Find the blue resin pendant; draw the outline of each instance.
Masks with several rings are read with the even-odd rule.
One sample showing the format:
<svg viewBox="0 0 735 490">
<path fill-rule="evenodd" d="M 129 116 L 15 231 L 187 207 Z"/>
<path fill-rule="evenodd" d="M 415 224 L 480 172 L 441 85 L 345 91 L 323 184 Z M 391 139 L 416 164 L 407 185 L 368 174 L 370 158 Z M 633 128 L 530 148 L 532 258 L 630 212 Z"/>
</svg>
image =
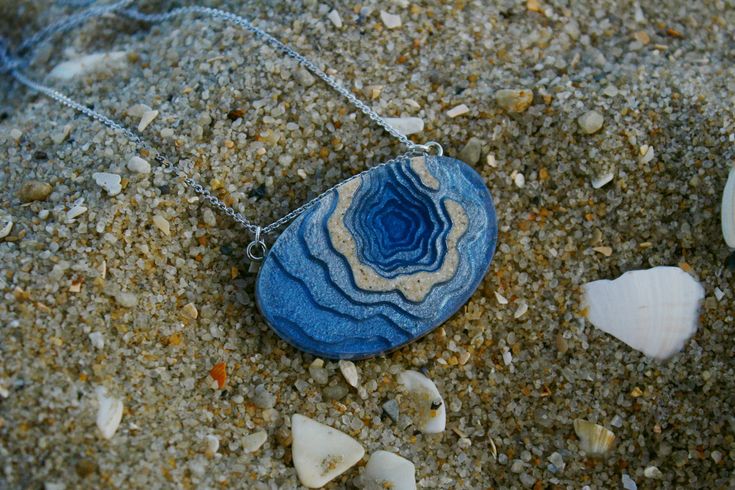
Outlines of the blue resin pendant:
<svg viewBox="0 0 735 490">
<path fill-rule="evenodd" d="M 317 204 L 297 218 L 279 237 L 263 262 L 257 281 L 256 297 L 261 312 L 278 335 L 298 349 L 326 358 L 361 359 L 386 353 L 421 337 L 443 323 L 467 301 L 478 286 L 490 264 L 497 240 L 497 222 L 491 196 L 480 176 L 470 167 L 456 159 L 429 156 L 406 159 L 377 168 L 334 189 Z"/>
</svg>

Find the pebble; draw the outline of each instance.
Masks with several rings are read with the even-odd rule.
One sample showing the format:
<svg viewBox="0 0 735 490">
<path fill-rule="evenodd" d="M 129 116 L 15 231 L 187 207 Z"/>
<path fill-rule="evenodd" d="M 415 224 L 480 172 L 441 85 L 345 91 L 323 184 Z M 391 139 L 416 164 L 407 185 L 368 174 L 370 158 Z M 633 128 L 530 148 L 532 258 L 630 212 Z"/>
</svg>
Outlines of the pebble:
<svg viewBox="0 0 735 490">
<path fill-rule="evenodd" d="M 715 298 L 719 301 L 722 300 L 723 297 L 724 299 L 725 293 L 718 287 L 716 287 L 714 291 Z"/>
<path fill-rule="evenodd" d="M 96 389 L 98 404 L 98 408 L 96 420 L 96 424 L 102 435 L 106 439 L 112 438 L 119 427 L 123 413 L 123 402 L 119 399 L 108 395 L 106 388 L 99 385 Z"/>
<path fill-rule="evenodd" d="M 482 150 L 482 141 L 477 138 L 471 137 L 460 152 L 458 158 L 463 161 L 469 165 L 474 165 L 478 163 L 480 159 Z"/>
<path fill-rule="evenodd" d="M 92 176 L 97 184 L 105 190 L 110 196 L 114 196 L 120 193 L 122 189 L 121 184 L 121 176 L 117 174 L 111 173 L 102 172 L 98 172 L 93 174 Z"/>
<path fill-rule="evenodd" d="M 525 185 L 525 176 L 521 173 L 516 173 L 513 179 L 515 185 L 519 188 L 523 188 Z"/>
<path fill-rule="evenodd" d="M 354 363 L 348 360 L 339 360 L 339 367 L 344 377 L 351 386 L 356 388 L 359 383 L 359 378 L 358 374 L 357 369 Z"/>
<path fill-rule="evenodd" d="M 416 490 L 415 471 L 415 466 L 411 461 L 393 453 L 386 451 L 380 450 L 373 453 L 370 458 L 361 479 L 362 487 L 368 489 L 377 488 L 395 490 Z"/>
<path fill-rule="evenodd" d="M 145 130 L 148 126 L 158 115 L 160 111 L 154 110 L 148 110 L 142 114 L 140 121 L 138 125 L 138 131 L 141 132 Z"/>
<path fill-rule="evenodd" d="M 53 189 L 50 184 L 36 180 L 28 180 L 23 183 L 18 193 L 20 200 L 25 203 L 35 201 L 43 201 L 50 195 Z"/>
<path fill-rule="evenodd" d="M 614 176 L 614 172 L 608 172 L 592 180 L 592 185 L 594 189 L 598 189 L 604 186 L 613 180 Z"/>
<path fill-rule="evenodd" d="M 314 381 L 318 384 L 322 385 L 326 385 L 329 381 L 328 377 L 329 373 L 324 367 L 324 362 L 322 359 L 316 358 L 310 365 L 308 369 L 310 375 Z"/>
<path fill-rule="evenodd" d="M 150 163 L 146 160 L 138 156 L 132 156 L 127 163 L 127 168 L 132 172 L 138 173 L 147 174 L 151 172 L 151 167 Z"/>
<path fill-rule="evenodd" d="M 67 223 L 71 223 L 75 218 L 87 212 L 88 208 L 79 203 L 80 204 L 76 204 L 69 209 L 66 214 L 66 219 Z"/>
<path fill-rule="evenodd" d="M 500 89 L 495 94 L 495 98 L 498 105 L 507 112 L 518 113 L 524 112 L 531 106 L 533 99 L 533 91 L 524 89 Z"/>
<path fill-rule="evenodd" d="M 612 255 L 613 251 L 611 247 L 605 246 L 599 246 L 597 247 L 593 247 L 592 251 L 593 250 L 605 256 L 605 257 L 609 257 Z"/>
<path fill-rule="evenodd" d="M 131 106 L 126 110 L 126 114 L 131 117 L 136 118 L 140 118 L 146 113 L 152 111 L 151 107 L 145 104 L 139 103 Z"/>
<path fill-rule="evenodd" d="M 497 168 L 498 164 L 495 156 L 493 153 L 489 153 L 486 158 L 486 164 L 491 167 L 493 168 Z"/>
<path fill-rule="evenodd" d="M 603 115 L 593 109 L 580 116 L 577 120 L 578 124 L 584 133 L 589 134 L 593 134 L 600 130 L 603 124 L 604 120 Z"/>
<path fill-rule="evenodd" d="M 135 307 L 138 303 L 138 297 L 133 293 L 121 291 L 115 294 L 115 298 L 118 304 L 124 307 L 129 308 Z"/>
<path fill-rule="evenodd" d="M 102 333 L 98 332 L 91 332 L 88 336 L 93 346 L 98 349 L 103 349 L 104 347 L 104 338 Z"/>
<path fill-rule="evenodd" d="M 663 476 L 662 472 L 655 466 L 649 466 L 644 469 L 644 475 L 646 478 L 653 479 L 661 479 Z"/>
<path fill-rule="evenodd" d="M 292 459 L 299 479 L 303 485 L 309 488 L 319 488 L 343 473 L 360 461 L 364 455 L 364 449 L 355 439 L 340 431 L 299 414 L 294 414 L 291 419 L 292 435 Z"/>
<path fill-rule="evenodd" d="M 218 437 L 210 434 L 205 436 L 205 452 L 208 457 L 214 457 L 217 453 L 220 446 L 220 442 Z"/>
<path fill-rule="evenodd" d="M 449 110 L 446 113 L 449 118 L 455 118 L 468 113 L 469 112 L 469 108 L 468 106 L 464 104 L 459 104 L 461 105 L 456 106 Z"/>
<path fill-rule="evenodd" d="M 422 132 L 424 128 L 424 122 L 422 118 L 416 117 L 400 117 L 398 118 L 385 118 L 388 124 L 405 136 Z"/>
<path fill-rule="evenodd" d="M 622 484 L 624 489 L 627 490 L 637 490 L 637 485 L 636 483 L 628 474 L 624 473 L 623 475 L 622 473 Z"/>
<path fill-rule="evenodd" d="M 183 315 L 187 318 L 194 320 L 198 319 L 198 311 L 196 307 L 193 303 L 190 302 L 183 306 L 181 311 Z"/>
<path fill-rule="evenodd" d="M 514 318 L 517 319 L 523 316 L 528 310 L 528 304 L 525 302 L 521 302 L 518 306 L 514 314 Z"/>
<path fill-rule="evenodd" d="M 166 236 L 170 236 L 170 224 L 167 219 L 157 213 L 152 219 L 153 224 Z"/>
<path fill-rule="evenodd" d="M 536 479 L 531 475 L 527 473 L 522 473 L 519 478 L 520 478 L 522 484 L 527 487 L 531 487 L 535 485 L 536 481 Z"/>
<path fill-rule="evenodd" d="M 522 460 L 518 459 L 517 459 L 515 460 L 514 460 L 511 466 L 511 472 L 514 473 L 520 473 L 522 472 L 525 465 L 525 464 Z"/>
<path fill-rule="evenodd" d="M 0 239 L 2 239 L 8 236 L 12 230 L 14 223 L 11 218 L 0 230 Z"/>
<path fill-rule="evenodd" d="M 263 383 L 255 387 L 254 394 L 251 399 L 253 403 L 257 406 L 262 409 L 269 409 L 274 407 L 276 403 L 276 396 L 270 393 Z"/>
<path fill-rule="evenodd" d="M 126 52 L 122 51 L 114 51 L 106 53 L 94 53 L 63 62 L 55 66 L 48 75 L 52 78 L 55 78 L 63 80 L 67 80 L 94 72 L 120 68 L 125 66 L 128 57 Z"/>
<path fill-rule="evenodd" d="M 715 450 L 713 451 L 712 451 L 710 456 L 715 463 L 718 464 L 722 461 L 722 454 L 720 451 L 716 450 Z"/>
<path fill-rule="evenodd" d="M 400 412 L 399 411 L 399 405 L 395 399 L 391 399 L 382 404 L 382 408 L 385 413 L 390 417 L 393 422 L 398 422 Z"/>
<path fill-rule="evenodd" d="M 419 372 L 407 370 L 400 373 L 397 378 L 398 383 L 406 389 L 408 397 L 404 397 L 407 412 L 418 429 L 424 433 L 439 433 L 444 431 L 446 426 L 446 410 L 444 401 L 434 382 Z"/>
<path fill-rule="evenodd" d="M 402 23 L 399 15 L 389 13 L 385 11 L 381 10 L 380 15 L 381 19 L 383 23 L 387 29 L 395 29 L 401 27 Z"/>
<path fill-rule="evenodd" d="M 60 144 L 66 140 L 70 134 L 73 128 L 72 124 L 65 124 L 61 130 L 57 132 L 52 135 L 52 141 L 56 144 Z"/>
<path fill-rule="evenodd" d="M 562 455 L 558 452 L 554 452 L 548 458 L 549 462 L 553 464 L 556 468 L 560 472 L 564 470 L 566 466 L 566 464 L 563 459 Z"/>
<path fill-rule="evenodd" d="M 511 365 L 512 361 L 512 354 L 510 350 L 505 350 L 502 355 L 503 360 L 505 365 L 507 366 Z"/>
<path fill-rule="evenodd" d="M 503 295 L 496 291 L 494 292 L 497 302 L 501 305 L 506 305 L 508 304 L 508 300 Z"/>
<path fill-rule="evenodd" d="M 19 142 L 22 137 L 23 133 L 22 131 L 16 128 L 14 128 L 10 130 L 9 135 L 10 139 L 16 142 L 16 143 Z"/>
<path fill-rule="evenodd" d="M 609 85 L 604 88 L 602 92 L 604 96 L 611 97 L 615 97 L 619 92 L 617 88 L 613 85 Z"/>
<path fill-rule="evenodd" d="M 251 453 L 257 451 L 266 442 L 267 438 L 267 432 L 262 430 L 250 434 L 244 437 L 241 443 L 242 449 L 245 453 Z"/>
<path fill-rule="evenodd" d="M 322 391 L 325 398 L 329 400 L 336 400 L 338 401 L 344 398 L 349 393 L 349 389 L 345 385 L 340 383 L 335 385 L 326 386 Z"/>
<path fill-rule="evenodd" d="M 642 145 L 639 150 L 640 157 L 639 159 L 639 163 L 644 164 L 651 162 L 655 156 L 654 147 L 647 145 Z"/>
<path fill-rule="evenodd" d="M 295 73 L 296 80 L 303 86 L 308 87 L 312 86 L 316 80 L 314 76 L 307 69 L 302 66 L 299 66 Z"/>
<path fill-rule="evenodd" d="M 336 10 L 331 10 L 327 16 L 327 17 L 334 25 L 334 26 L 338 28 L 342 28 L 343 24 L 341 17 L 338 11 Z"/>
</svg>

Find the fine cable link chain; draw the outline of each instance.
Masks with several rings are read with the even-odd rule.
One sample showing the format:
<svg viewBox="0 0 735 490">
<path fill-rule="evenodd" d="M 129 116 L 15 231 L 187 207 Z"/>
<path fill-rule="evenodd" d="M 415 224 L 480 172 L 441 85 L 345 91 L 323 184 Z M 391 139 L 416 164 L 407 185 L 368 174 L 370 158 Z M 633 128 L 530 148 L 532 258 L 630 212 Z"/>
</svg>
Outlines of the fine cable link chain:
<svg viewBox="0 0 735 490">
<path fill-rule="evenodd" d="M 150 154 L 156 162 L 183 178 L 183 182 L 211 206 L 228 216 L 252 234 L 254 238 L 247 246 L 246 253 L 250 260 L 261 261 L 267 253 L 267 246 L 261 235 L 270 234 L 317 204 L 324 196 L 343 185 L 376 169 L 417 155 L 442 156 L 444 151 L 439 143 L 431 141 L 424 144 L 415 144 L 393 127 L 383 118 L 332 77 L 328 75 L 315 64 L 289 46 L 262 30 L 252 25 L 247 19 L 223 10 L 198 6 L 176 8 L 168 12 L 157 14 L 146 14 L 133 9 L 124 8 L 133 0 L 123 0 L 107 6 L 94 7 L 50 25 L 33 35 L 21 44 L 16 53 L 27 52 L 26 59 L 11 55 L 6 40 L 0 37 L 0 74 L 6 72 L 23 85 L 83 114 L 124 135 L 137 146 L 139 152 L 144 151 Z M 373 121 L 406 146 L 409 151 L 392 159 L 369 168 L 344 180 L 272 223 L 264 227 L 254 224 L 233 208 L 228 206 L 153 147 L 134 131 L 106 116 L 73 100 L 59 91 L 39 83 L 23 75 L 18 69 L 29 64 L 33 57 L 35 47 L 57 33 L 67 31 L 88 20 L 112 13 L 119 13 L 134 20 L 151 23 L 164 21 L 180 15 L 191 14 L 200 14 L 229 21 L 243 28 L 268 45 L 293 59 L 313 73 L 345 98 Z"/>
</svg>

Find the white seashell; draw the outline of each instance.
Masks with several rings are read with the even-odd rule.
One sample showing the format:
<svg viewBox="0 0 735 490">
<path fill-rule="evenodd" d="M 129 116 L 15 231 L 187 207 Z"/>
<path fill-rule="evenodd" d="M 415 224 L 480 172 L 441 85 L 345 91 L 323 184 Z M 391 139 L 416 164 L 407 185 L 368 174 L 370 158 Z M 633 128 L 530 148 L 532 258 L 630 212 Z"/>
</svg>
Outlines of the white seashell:
<svg viewBox="0 0 735 490">
<path fill-rule="evenodd" d="M 444 402 L 435 384 L 428 378 L 417 371 L 407 370 L 400 373 L 397 379 L 399 384 L 403 385 L 409 393 L 410 397 L 410 407 L 407 407 L 407 411 L 420 431 L 424 433 L 439 433 L 445 431 L 446 421 L 446 415 Z"/>
<path fill-rule="evenodd" d="M 123 51 L 116 51 L 107 53 L 94 53 L 60 63 L 49 74 L 50 77 L 64 80 L 68 80 L 75 77 L 97 71 L 102 71 L 108 69 L 119 68 L 125 65 L 127 61 L 127 53 Z"/>
<path fill-rule="evenodd" d="M 217 453 L 220 446 L 220 442 L 217 436 L 209 434 L 205 436 L 205 454 L 209 457 L 214 457 Z"/>
<path fill-rule="evenodd" d="M 337 28 L 341 28 L 343 24 L 342 21 L 341 17 L 338 11 L 336 10 L 331 10 L 327 16 L 327 17 Z"/>
<path fill-rule="evenodd" d="M 518 306 L 514 314 L 514 318 L 517 319 L 524 315 L 528 310 L 528 306 L 527 303 L 523 302 L 518 305 Z"/>
<path fill-rule="evenodd" d="M 402 134 L 406 136 L 424 131 L 424 122 L 422 118 L 414 117 L 401 117 L 399 118 L 385 118 L 386 122 Z"/>
<path fill-rule="evenodd" d="M 143 113 L 140 120 L 138 127 L 138 131 L 141 132 L 145 130 L 148 126 L 158 115 L 160 111 L 154 110 L 150 110 Z"/>
<path fill-rule="evenodd" d="M 372 454 L 361 478 L 362 488 L 368 490 L 378 489 L 405 490 L 416 490 L 415 473 L 415 467 L 413 463 L 407 459 L 390 452 L 379 450 Z"/>
<path fill-rule="evenodd" d="M 339 366 L 342 373 L 347 382 L 353 387 L 357 387 L 359 383 L 359 378 L 357 370 L 355 365 L 353 362 L 346 360 L 339 360 Z"/>
<path fill-rule="evenodd" d="M 144 113 L 152 111 L 151 107 L 145 104 L 140 103 L 130 106 L 126 111 L 127 115 L 134 118 L 138 118 L 142 117 Z"/>
<path fill-rule="evenodd" d="M 496 291 L 495 290 L 495 294 L 497 302 L 501 305 L 506 305 L 508 304 L 508 300 L 503 295 Z"/>
<path fill-rule="evenodd" d="M 615 438 L 614 433 L 604 427 L 582 419 L 574 419 L 574 426 L 575 432 L 580 440 L 580 448 L 588 455 L 592 456 L 605 454 L 611 448 Z"/>
<path fill-rule="evenodd" d="M 446 112 L 447 116 L 450 118 L 455 118 L 465 114 L 469 112 L 469 107 L 465 104 L 461 104 L 459 105 L 454 107 Z"/>
<path fill-rule="evenodd" d="M 267 432 L 261 430 L 250 434 L 244 437 L 242 441 L 242 447 L 243 451 L 247 453 L 251 453 L 256 451 L 266 442 L 267 438 Z"/>
<path fill-rule="evenodd" d="M 88 335 L 90 341 L 95 348 L 100 349 L 104 348 L 104 338 L 101 332 L 93 332 Z"/>
<path fill-rule="evenodd" d="M 594 189 L 598 189 L 604 186 L 613 180 L 614 176 L 614 172 L 608 172 L 598 177 L 594 178 L 591 182 Z"/>
<path fill-rule="evenodd" d="M 152 219 L 154 225 L 166 236 L 170 236 L 170 223 L 162 216 L 156 213 Z"/>
<path fill-rule="evenodd" d="M 12 230 L 14 223 L 10 218 L 7 223 L 0 229 L 0 239 L 4 238 L 8 236 Z"/>
<path fill-rule="evenodd" d="M 299 479 L 303 485 L 309 488 L 319 488 L 338 476 L 357 463 L 364 455 L 364 449 L 356 440 L 340 431 L 299 414 L 293 414 L 292 419 L 292 459 Z"/>
<path fill-rule="evenodd" d="M 394 29 L 402 26 L 401 17 L 398 15 L 389 13 L 385 11 L 381 10 L 380 15 L 382 21 L 386 28 L 390 29 Z"/>
<path fill-rule="evenodd" d="M 89 209 L 80 203 L 75 205 L 67 211 L 66 218 L 68 223 L 72 222 L 73 219 L 85 213 Z"/>
<path fill-rule="evenodd" d="M 99 172 L 101 173 L 95 173 L 92 175 L 96 183 L 106 191 L 111 197 L 120 193 L 122 189 L 121 184 L 121 176 L 117 174 L 111 173 Z"/>
<path fill-rule="evenodd" d="M 106 388 L 102 386 L 97 386 L 96 391 L 99 406 L 97 411 L 96 424 L 104 438 L 109 440 L 114 435 L 120 424 L 123 413 L 123 404 L 122 400 L 109 396 L 108 397 Z"/>
<path fill-rule="evenodd" d="M 146 160 L 137 156 L 132 156 L 127 163 L 127 168 L 131 171 L 137 173 L 146 173 L 146 174 L 151 172 L 151 167 L 150 163 Z"/>
<path fill-rule="evenodd" d="M 585 302 L 588 308 L 587 319 L 597 327 L 647 355 L 660 360 L 665 359 L 678 352 L 697 329 L 699 306 L 704 297 L 704 289 L 695 279 L 678 267 L 655 267 L 651 269 L 627 272 L 614 281 L 602 280 L 591 282 L 584 285 Z"/>
<path fill-rule="evenodd" d="M 722 232 L 726 243 L 731 249 L 735 249 L 735 168 L 731 168 L 723 192 L 721 210 L 721 218 Z"/>
</svg>

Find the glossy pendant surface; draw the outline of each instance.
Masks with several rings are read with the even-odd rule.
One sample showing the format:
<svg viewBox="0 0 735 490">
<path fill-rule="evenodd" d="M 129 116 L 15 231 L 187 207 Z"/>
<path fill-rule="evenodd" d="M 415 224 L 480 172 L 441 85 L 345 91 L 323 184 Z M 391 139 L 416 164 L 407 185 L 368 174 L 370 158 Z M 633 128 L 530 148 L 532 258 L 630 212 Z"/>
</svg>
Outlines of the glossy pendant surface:
<svg viewBox="0 0 735 490">
<path fill-rule="evenodd" d="M 444 322 L 466 302 L 478 286 L 490 264 L 497 240 L 497 223 L 491 195 L 478 173 L 461 161 L 445 157 L 422 157 L 406 159 L 376 168 L 337 187 L 314 206 L 293 221 L 277 240 L 263 262 L 257 279 L 256 294 L 258 305 L 267 322 L 283 339 L 299 349 L 326 358 L 362 359 L 388 352 L 419 338 Z"/>
</svg>

